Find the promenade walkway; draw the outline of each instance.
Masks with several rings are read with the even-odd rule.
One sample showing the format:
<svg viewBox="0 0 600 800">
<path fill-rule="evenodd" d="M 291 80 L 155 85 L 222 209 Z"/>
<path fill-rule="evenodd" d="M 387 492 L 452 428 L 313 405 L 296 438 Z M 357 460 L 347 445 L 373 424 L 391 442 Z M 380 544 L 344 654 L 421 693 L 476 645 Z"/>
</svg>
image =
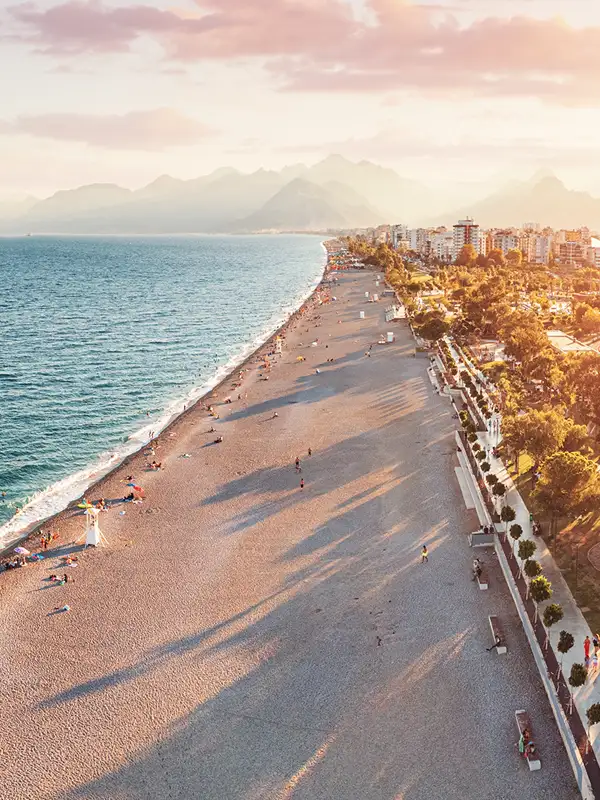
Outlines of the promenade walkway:
<svg viewBox="0 0 600 800">
<path fill-rule="evenodd" d="M 491 473 L 507 486 L 506 503 L 516 511 L 515 523 L 519 524 L 524 532 L 519 542 L 528 539 L 536 543 L 537 548 L 534 558 L 540 563 L 543 573 L 552 584 L 553 594 L 550 602 L 561 604 L 564 614 L 563 620 L 550 629 L 550 643 L 558 654 L 556 648 L 561 630 L 566 630 L 575 637 L 575 645 L 563 658 L 563 672 L 568 678 L 573 663 L 584 663 L 584 654 L 583 643 L 586 636 L 593 637 L 593 633 L 578 606 L 549 549 L 542 538 L 533 534 L 529 511 L 502 461 L 492 456 L 493 438 L 490 434 L 479 432 L 478 437 L 479 444 L 490 452 Z M 574 700 L 582 720 L 586 720 L 586 711 L 589 706 L 600 701 L 600 692 L 599 671 L 590 674 L 585 685 L 575 691 Z M 590 731 L 590 738 L 596 754 L 600 757 L 600 730 L 597 726 Z M 504 523 L 499 523 L 500 528 L 504 528 Z M 499 502 L 498 511 L 503 503 Z"/>
</svg>

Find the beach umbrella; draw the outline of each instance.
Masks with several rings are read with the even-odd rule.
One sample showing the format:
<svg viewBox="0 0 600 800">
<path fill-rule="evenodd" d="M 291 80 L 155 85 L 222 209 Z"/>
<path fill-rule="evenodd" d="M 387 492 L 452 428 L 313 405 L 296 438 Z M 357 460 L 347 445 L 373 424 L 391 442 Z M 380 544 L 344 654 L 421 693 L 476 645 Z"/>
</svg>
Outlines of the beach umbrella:
<svg viewBox="0 0 600 800">
<path fill-rule="evenodd" d="M 14 550 L 15 553 L 19 555 L 29 555 L 30 551 L 25 548 L 21 546 L 17 546 Z"/>
</svg>

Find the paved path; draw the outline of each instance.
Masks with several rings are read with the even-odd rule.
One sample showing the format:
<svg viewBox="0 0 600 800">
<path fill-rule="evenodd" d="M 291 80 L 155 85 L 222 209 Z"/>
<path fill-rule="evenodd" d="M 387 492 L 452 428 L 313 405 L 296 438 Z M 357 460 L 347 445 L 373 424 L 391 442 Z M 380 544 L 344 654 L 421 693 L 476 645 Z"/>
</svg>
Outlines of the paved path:
<svg viewBox="0 0 600 800">
<path fill-rule="evenodd" d="M 575 637 L 575 645 L 563 658 L 563 672 L 568 678 L 573 663 L 584 663 L 584 654 L 583 643 L 586 636 L 593 638 L 593 634 L 585 618 L 581 612 L 563 576 L 543 538 L 533 535 L 529 511 L 502 461 L 491 456 L 492 442 L 493 437 L 486 433 L 478 433 L 478 439 L 481 445 L 489 450 L 491 470 L 507 487 L 506 503 L 516 511 L 515 523 L 521 526 L 523 534 L 515 546 L 516 550 L 520 541 L 529 539 L 535 542 L 537 548 L 534 558 L 540 563 L 543 573 L 552 584 L 553 595 L 549 602 L 560 604 L 565 615 L 560 623 L 550 628 L 550 642 L 558 655 L 557 645 L 561 629 L 569 632 Z M 586 711 L 589 706 L 600 701 L 600 690 L 599 671 L 591 672 L 586 684 L 575 692 L 575 702 L 582 720 L 586 725 Z M 598 725 L 591 729 L 591 740 L 596 754 L 600 757 L 600 731 Z M 541 612 L 547 604 L 541 604 Z M 501 530 L 505 523 L 500 523 Z"/>
<path fill-rule="evenodd" d="M 140 517 L 141 542 L 90 559 L 76 587 L 73 616 L 84 607 L 86 636 L 73 640 L 59 617 L 50 626 L 38 610 L 44 596 L 35 592 L 34 572 L 10 590 L 20 604 L 0 641 L 9 656 L 2 666 L 3 705 L 14 712 L 9 730 L 5 713 L 0 720 L 0 756 L 10 778 L 0 790 L 1 800 L 197 800 L 432 800 L 575 799 L 574 780 L 514 607 L 490 554 L 491 588 L 483 594 L 470 579 L 471 553 L 464 535 L 476 527 L 474 513 L 466 511 L 455 475 L 454 425 L 449 399 L 435 394 L 427 374 L 428 360 L 415 358 L 408 329 L 397 327 L 397 343 L 363 353 L 385 328 L 383 304 L 368 306 L 361 301 L 373 275 L 344 275 L 336 292 L 341 301 L 324 310 L 321 330 L 336 363 L 323 365 L 320 375 L 277 370 L 260 390 L 271 394 L 230 415 L 226 444 L 234 438 L 239 474 L 219 473 L 217 447 L 206 451 L 212 469 L 196 475 L 193 460 L 173 463 L 159 480 L 188 475 L 170 486 L 187 517 L 174 524 L 164 513 Z M 514 709 L 530 710 L 543 767 L 531 774 L 515 754 Z M 507 657 L 489 653 L 489 613 L 499 614 L 510 637 Z M 303 459 L 305 491 L 299 491 L 292 458 L 311 443 L 314 455 Z M 19 633 L 39 614 L 36 640 L 23 640 Z M 11 666 L 19 654 L 28 656 L 27 672 L 18 675 Z M 276 408 L 280 419 L 267 430 L 258 424 Z M 419 563 L 422 544 L 430 548 L 429 564 Z M 358 308 L 367 309 L 367 320 L 358 322 Z M 181 451 L 192 447 L 181 434 Z"/>
</svg>

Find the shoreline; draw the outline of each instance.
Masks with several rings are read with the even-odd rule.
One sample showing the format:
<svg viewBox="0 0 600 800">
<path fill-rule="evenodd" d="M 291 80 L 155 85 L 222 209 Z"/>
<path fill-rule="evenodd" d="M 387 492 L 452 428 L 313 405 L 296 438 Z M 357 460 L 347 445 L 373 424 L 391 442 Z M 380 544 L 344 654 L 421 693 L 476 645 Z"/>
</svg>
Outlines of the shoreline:
<svg viewBox="0 0 600 800">
<path fill-rule="evenodd" d="M 41 550 L 38 541 L 34 546 L 32 540 L 39 535 L 44 526 L 51 526 L 71 517 L 73 511 L 79 512 L 76 505 L 83 497 L 100 488 L 111 479 L 118 470 L 140 457 L 153 441 L 172 433 L 177 424 L 221 390 L 225 384 L 247 368 L 263 349 L 272 345 L 281 333 L 300 318 L 309 305 L 313 303 L 317 294 L 323 286 L 330 271 L 330 257 L 326 243 L 334 240 L 328 239 L 321 242 L 325 255 L 325 262 L 321 276 L 318 282 L 297 308 L 260 344 L 256 347 L 240 362 L 229 370 L 216 385 L 200 396 L 182 410 L 174 414 L 164 427 L 157 432 L 153 439 L 142 443 L 138 448 L 109 467 L 101 476 L 89 483 L 84 492 L 67 503 L 63 508 L 48 516 L 31 523 L 6 544 L 0 545 L 0 575 L 6 571 L 3 561 L 13 552 L 15 546 L 31 545 L 31 553 Z"/>
</svg>

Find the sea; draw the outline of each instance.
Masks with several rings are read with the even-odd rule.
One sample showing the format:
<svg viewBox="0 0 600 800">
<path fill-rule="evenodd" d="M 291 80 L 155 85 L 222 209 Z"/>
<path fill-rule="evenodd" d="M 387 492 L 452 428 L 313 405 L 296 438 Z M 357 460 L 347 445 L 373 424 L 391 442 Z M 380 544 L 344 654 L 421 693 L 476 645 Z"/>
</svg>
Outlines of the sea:
<svg viewBox="0 0 600 800">
<path fill-rule="evenodd" d="M 0 493 L 0 547 L 13 541 L 36 523 L 63 509 L 90 485 L 150 439 L 150 432 L 158 433 L 185 408 L 207 392 L 266 339 L 300 306 L 320 281 L 326 261 L 321 237 L 309 235 L 258 236 L 68 237 L 32 236 L 0 239 Z"/>
</svg>

